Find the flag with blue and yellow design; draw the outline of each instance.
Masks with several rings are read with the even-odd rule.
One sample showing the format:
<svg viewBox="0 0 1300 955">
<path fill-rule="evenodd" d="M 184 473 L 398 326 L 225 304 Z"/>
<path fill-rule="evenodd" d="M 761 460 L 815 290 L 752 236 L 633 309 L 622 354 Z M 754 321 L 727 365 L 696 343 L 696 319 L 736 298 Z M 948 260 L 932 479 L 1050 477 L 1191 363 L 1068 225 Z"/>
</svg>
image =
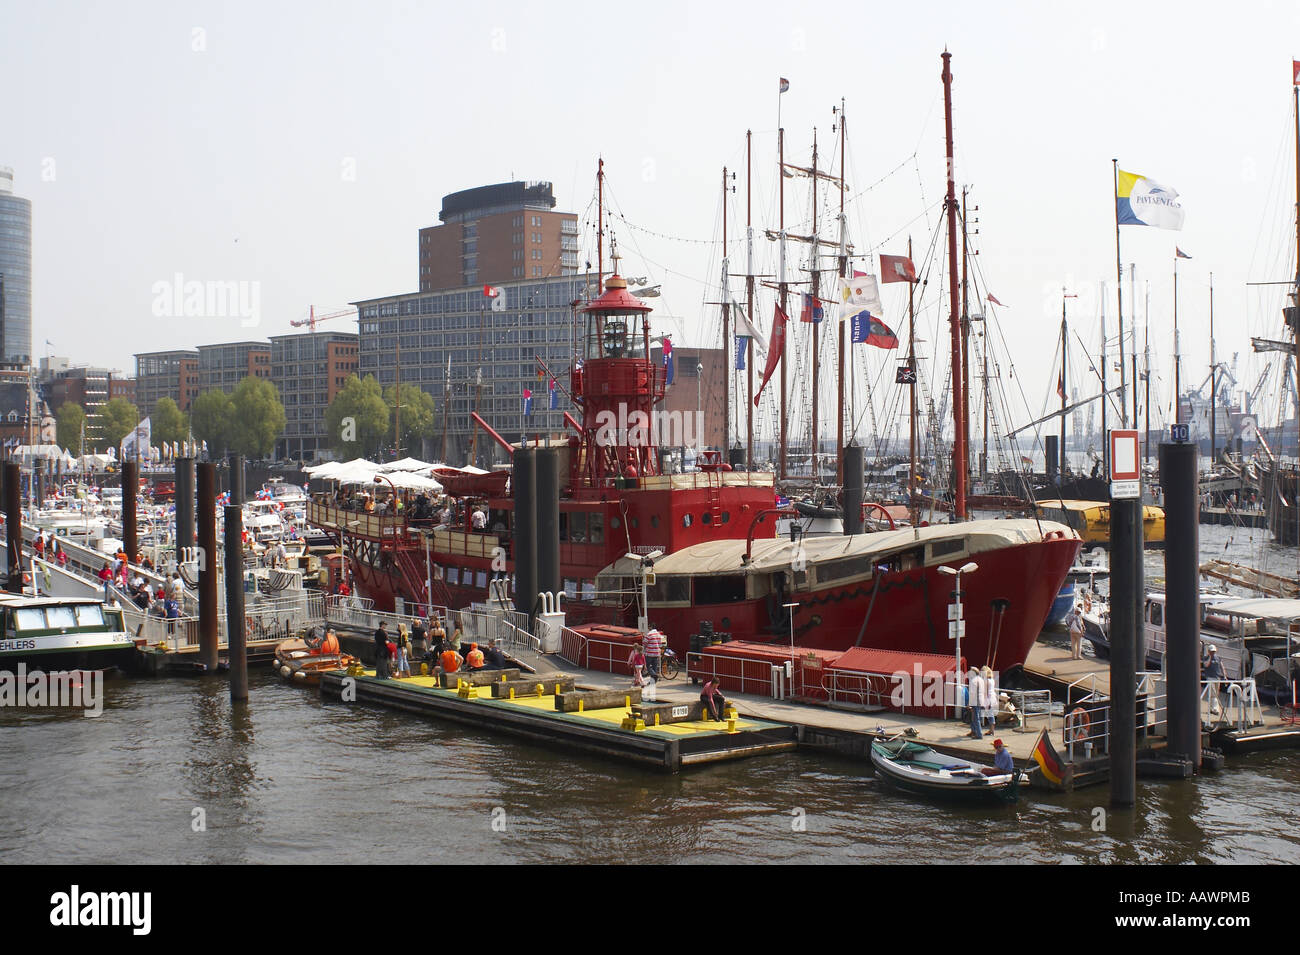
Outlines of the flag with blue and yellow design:
<svg viewBox="0 0 1300 955">
<path fill-rule="evenodd" d="M 1184 211 L 1177 199 L 1177 191 L 1141 175 L 1119 170 L 1116 192 L 1117 224 L 1141 225 L 1176 230 L 1182 230 L 1184 219 Z"/>
</svg>

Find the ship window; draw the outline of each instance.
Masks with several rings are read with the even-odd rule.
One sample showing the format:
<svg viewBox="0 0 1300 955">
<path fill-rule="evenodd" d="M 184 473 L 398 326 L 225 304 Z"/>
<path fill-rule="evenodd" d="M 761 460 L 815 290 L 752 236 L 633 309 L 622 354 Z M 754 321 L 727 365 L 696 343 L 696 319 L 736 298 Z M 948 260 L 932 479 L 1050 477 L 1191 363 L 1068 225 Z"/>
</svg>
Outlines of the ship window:
<svg viewBox="0 0 1300 955">
<path fill-rule="evenodd" d="M 1158 627 L 1163 626 L 1163 604 L 1153 602 L 1150 606 L 1150 621 L 1152 625 Z"/>
<path fill-rule="evenodd" d="M 651 515 L 650 520 L 650 524 L 652 528 L 658 528 L 659 522 L 658 515 Z"/>
<path fill-rule="evenodd" d="M 599 544 L 604 542 L 603 527 L 603 515 L 598 513 L 593 513 L 588 516 L 589 543 Z"/>
<path fill-rule="evenodd" d="M 50 606 L 46 610 L 47 625 L 52 628 L 68 628 L 77 626 L 75 612 L 72 606 Z"/>
<path fill-rule="evenodd" d="M 479 570 L 475 576 L 475 583 L 478 588 L 483 589 L 487 589 L 487 572 Z"/>
<path fill-rule="evenodd" d="M 721 517 L 721 522 L 724 524 L 729 523 L 730 515 L 728 511 L 723 511 Z"/>
<path fill-rule="evenodd" d="M 446 579 L 449 584 L 455 585 L 459 585 L 459 569 L 454 567 L 449 567 L 447 570 L 447 575 Z"/>
<path fill-rule="evenodd" d="M 838 560 L 816 565 L 817 577 L 819 582 L 826 582 L 858 576 L 869 576 L 872 572 L 872 563 L 869 556 L 857 556 Z"/>
<path fill-rule="evenodd" d="M 941 558 L 942 556 L 959 552 L 965 548 L 966 544 L 965 539 L 958 539 L 946 541 L 938 541 L 931 544 L 930 549 L 931 557 L 935 559 Z"/>
<path fill-rule="evenodd" d="M 682 576 L 671 576 L 657 575 L 655 584 L 648 589 L 648 598 L 649 602 L 658 604 L 675 602 L 679 603 L 690 602 L 690 578 Z"/>
<path fill-rule="evenodd" d="M 17 608 L 14 612 L 15 627 L 19 630 L 40 630 L 46 628 L 44 612 L 41 608 Z"/>
<path fill-rule="evenodd" d="M 698 577 L 694 579 L 695 605 L 708 605 L 743 601 L 745 597 L 745 576 L 718 576 L 716 577 Z"/>
<path fill-rule="evenodd" d="M 620 522 L 618 516 L 612 516 L 610 523 L 610 527 L 615 530 L 620 527 Z"/>
<path fill-rule="evenodd" d="M 693 519 L 691 514 L 687 513 L 688 514 L 684 514 L 682 519 L 683 527 L 688 528 L 692 525 Z"/>
<path fill-rule="evenodd" d="M 701 518 L 703 524 L 708 525 L 712 523 L 712 515 L 708 512 L 703 513 Z"/>
<path fill-rule="evenodd" d="M 76 605 L 75 609 L 77 625 L 82 627 L 101 626 L 105 623 L 101 606 L 96 604 Z"/>
</svg>

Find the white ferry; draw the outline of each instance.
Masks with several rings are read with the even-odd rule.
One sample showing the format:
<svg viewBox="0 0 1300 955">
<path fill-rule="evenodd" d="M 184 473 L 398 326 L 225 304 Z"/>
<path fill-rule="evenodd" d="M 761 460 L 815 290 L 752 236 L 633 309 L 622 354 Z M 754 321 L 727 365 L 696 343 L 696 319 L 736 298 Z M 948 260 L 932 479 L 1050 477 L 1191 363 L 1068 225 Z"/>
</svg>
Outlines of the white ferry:
<svg viewBox="0 0 1300 955">
<path fill-rule="evenodd" d="M 133 661 L 136 643 L 126 629 L 122 609 L 106 607 L 94 598 L 37 597 L 0 593 L 0 670 L 14 670 L 21 662 L 29 668 L 98 669 L 115 666 L 126 667 Z"/>
</svg>

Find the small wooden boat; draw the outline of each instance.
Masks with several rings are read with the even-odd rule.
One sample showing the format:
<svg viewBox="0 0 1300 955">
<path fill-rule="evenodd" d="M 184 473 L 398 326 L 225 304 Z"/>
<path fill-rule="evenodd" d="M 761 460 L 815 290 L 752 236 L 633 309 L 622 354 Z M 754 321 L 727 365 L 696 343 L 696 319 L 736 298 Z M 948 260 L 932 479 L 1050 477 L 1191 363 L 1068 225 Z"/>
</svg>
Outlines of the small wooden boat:
<svg viewBox="0 0 1300 955">
<path fill-rule="evenodd" d="M 278 674 L 288 682 L 300 685 L 318 686 L 321 672 L 345 669 L 358 660 L 347 653 L 323 654 L 311 647 L 302 638 L 281 642 L 275 649 L 274 666 Z"/>
<path fill-rule="evenodd" d="M 1029 781 L 1024 772 L 1004 773 L 994 768 L 938 752 L 923 744 L 901 739 L 873 740 L 870 759 L 880 775 L 902 790 L 947 799 L 981 802 L 1011 801 L 1015 799 L 1018 786 Z"/>
</svg>

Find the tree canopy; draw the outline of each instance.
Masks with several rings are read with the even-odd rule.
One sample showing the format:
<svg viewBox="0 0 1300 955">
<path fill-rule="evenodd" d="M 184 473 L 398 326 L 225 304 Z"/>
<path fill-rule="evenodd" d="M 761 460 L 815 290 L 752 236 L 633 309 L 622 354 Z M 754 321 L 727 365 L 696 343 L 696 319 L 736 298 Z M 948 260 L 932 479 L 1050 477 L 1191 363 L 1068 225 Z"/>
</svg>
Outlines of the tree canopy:
<svg viewBox="0 0 1300 955">
<path fill-rule="evenodd" d="M 151 418 L 151 428 L 153 443 L 158 446 L 188 440 L 189 424 L 184 413 L 179 408 L 176 402 L 171 397 L 162 397 L 157 402 Z"/>
<path fill-rule="evenodd" d="M 119 447 L 124 438 L 135 429 L 140 420 L 137 406 L 120 396 L 111 399 L 100 407 L 98 415 L 98 434 L 95 444 L 102 449 Z"/>
<path fill-rule="evenodd" d="M 230 445 L 231 449 L 250 458 L 265 458 L 271 455 L 276 441 L 285 430 L 286 416 L 276 388 L 268 379 L 248 375 L 237 385 L 231 398 L 234 416 Z"/>
<path fill-rule="evenodd" d="M 361 380 L 355 374 L 350 377 L 325 411 L 325 424 L 331 447 L 345 457 L 363 456 L 368 452 L 377 452 L 390 430 L 390 410 L 383 397 L 379 383 L 372 374 Z"/>
<path fill-rule="evenodd" d="M 211 390 L 200 395 L 192 402 L 190 414 L 191 427 L 196 440 L 207 442 L 210 460 L 223 456 L 230 445 L 235 415 L 234 405 L 230 396 L 219 390 Z"/>
<path fill-rule="evenodd" d="M 400 416 L 401 434 L 397 436 L 396 389 L 393 385 L 384 390 L 384 400 L 389 410 L 391 418 L 390 433 L 398 437 L 398 458 L 408 454 L 419 457 L 417 445 L 420 439 L 432 437 L 434 432 L 435 403 L 431 395 L 416 385 L 409 385 L 401 390 L 401 412 Z"/>
<path fill-rule="evenodd" d="M 56 442 L 75 456 L 79 456 L 85 453 L 82 443 L 82 429 L 86 419 L 85 411 L 81 406 L 73 402 L 65 402 L 57 411 Z"/>
</svg>

